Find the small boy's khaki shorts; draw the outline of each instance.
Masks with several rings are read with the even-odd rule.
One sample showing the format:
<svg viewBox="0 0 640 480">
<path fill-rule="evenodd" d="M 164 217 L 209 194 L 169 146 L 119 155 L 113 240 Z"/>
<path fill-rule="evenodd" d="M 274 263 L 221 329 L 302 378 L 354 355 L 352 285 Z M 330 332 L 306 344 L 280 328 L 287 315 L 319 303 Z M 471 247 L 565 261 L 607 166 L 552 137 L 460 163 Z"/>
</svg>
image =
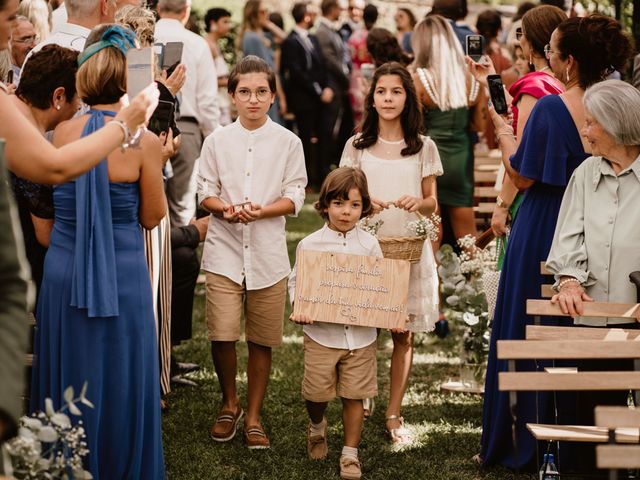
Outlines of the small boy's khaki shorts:
<svg viewBox="0 0 640 480">
<path fill-rule="evenodd" d="M 330 348 L 322 345 L 304 335 L 304 374 L 302 386 L 302 395 L 304 399 L 314 402 L 328 402 L 337 396 L 347 399 L 363 399 L 377 396 L 377 371 L 376 352 L 377 342 L 356 350 Z"/>
<path fill-rule="evenodd" d="M 244 284 L 240 285 L 225 276 L 206 272 L 206 316 L 209 341 L 238 341 L 241 336 L 241 319 L 244 312 L 245 324 L 245 335 L 246 341 L 269 347 L 277 346 L 282 342 L 287 280 L 286 277 L 271 286 L 257 290 L 247 290 Z"/>
</svg>

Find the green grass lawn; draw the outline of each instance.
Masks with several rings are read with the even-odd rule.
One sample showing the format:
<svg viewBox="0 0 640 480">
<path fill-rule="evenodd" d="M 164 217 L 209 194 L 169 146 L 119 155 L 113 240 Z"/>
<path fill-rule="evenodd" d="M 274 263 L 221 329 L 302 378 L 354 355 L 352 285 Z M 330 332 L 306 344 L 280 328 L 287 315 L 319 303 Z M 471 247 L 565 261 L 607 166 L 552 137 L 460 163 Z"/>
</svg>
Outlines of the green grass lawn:
<svg viewBox="0 0 640 480">
<path fill-rule="evenodd" d="M 177 349 L 178 359 L 200 363 L 202 370 L 188 376 L 199 383 L 199 387 L 176 388 L 167 398 L 171 408 L 163 415 L 164 450 L 168 476 L 170 480 L 233 479 L 339 479 L 338 461 L 342 444 L 341 410 L 339 401 L 332 402 L 327 413 L 329 424 L 329 455 L 326 461 L 311 461 L 306 454 L 306 429 L 308 420 L 300 392 L 303 369 L 302 328 L 285 321 L 283 345 L 274 350 L 272 374 L 263 412 L 263 422 L 270 437 L 272 448 L 266 451 L 249 451 L 243 445 L 240 433 L 229 443 L 215 444 L 209 437 L 209 431 L 221 402 L 204 323 L 204 288 L 199 284 L 196 294 L 194 314 L 194 338 Z M 366 421 L 360 451 L 364 479 L 533 479 L 533 476 L 518 475 L 499 469 L 482 473 L 470 458 L 478 452 L 481 431 L 482 397 L 467 395 L 450 395 L 439 392 L 439 384 L 458 375 L 459 368 L 455 335 L 441 341 L 431 334 L 418 337 L 412 376 L 402 410 L 407 425 L 414 432 L 415 446 L 398 452 L 391 449 L 384 430 L 384 410 L 389 388 L 388 370 L 392 343 L 389 334 L 385 332 L 379 337 L 378 368 L 379 394 L 374 416 Z M 309 203 L 297 218 L 288 220 L 287 227 L 289 252 L 291 257 L 299 240 L 323 224 Z M 240 399 L 246 398 L 246 344 L 238 342 Z"/>
</svg>

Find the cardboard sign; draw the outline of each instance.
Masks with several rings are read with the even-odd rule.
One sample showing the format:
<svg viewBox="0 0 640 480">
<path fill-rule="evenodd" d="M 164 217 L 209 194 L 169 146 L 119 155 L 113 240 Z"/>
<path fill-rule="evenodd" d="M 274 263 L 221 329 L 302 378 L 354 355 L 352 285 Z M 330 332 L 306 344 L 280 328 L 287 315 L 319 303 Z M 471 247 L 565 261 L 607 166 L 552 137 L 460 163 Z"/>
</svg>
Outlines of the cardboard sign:
<svg viewBox="0 0 640 480">
<path fill-rule="evenodd" d="M 410 265 L 408 261 L 387 259 L 375 257 L 301 250 L 298 254 L 294 310 L 294 314 L 305 314 L 315 321 L 382 328 L 387 329 L 404 327 L 407 314 L 407 308 Z"/>
</svg>

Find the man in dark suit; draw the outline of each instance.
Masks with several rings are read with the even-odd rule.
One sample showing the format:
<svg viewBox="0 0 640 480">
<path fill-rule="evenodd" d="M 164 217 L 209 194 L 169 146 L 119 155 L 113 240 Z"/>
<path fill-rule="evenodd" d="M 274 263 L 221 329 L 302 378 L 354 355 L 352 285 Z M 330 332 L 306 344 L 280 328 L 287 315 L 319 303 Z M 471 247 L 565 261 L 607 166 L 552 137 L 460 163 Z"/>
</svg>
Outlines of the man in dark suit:
<svg viewBox="0 0 640 480">
<path fill-rule="evenodd" d="M 298 133 L 303 145 L 309 185 L 317 190 L 329 169 L 330 161 L 327 150 L 330 145 L 329 131 L 323 119 L 326 107 L 333 99 L 333 91 L 328 85 L 328 76 L 324 60 L 317 39 L 308 32 L 312 25 L 311 15 L 307 10 L 307 3 L 296 3 L 291 11 L 296 24 L 281 46 L 281 74 L 284 80 L 285 91 L 290 109 L 295 116 Z M 314 137 L 318 139 L 317 148 L 313 148 L 312 141 Z"/>
<path fill-rule="evenodd" d="M 350 57 L 346 46 L 336 29 L 335 24 L 341 14 L 341 9 L 337 0 L 323 0 L 321 6 L 322 17 L 320 19 L 316 34 L 322 54 L 325 60 L 329 77 L 329 86 L 334 92 L 333 100 L 329 105 L 325 117 L 326 127 L 330 129 L 332 142 L 331 163 L 338 164 L 342 151 L 347 140 L 353 134 L 354 126 L 353 113 L 350 105 L 349 92 L 351 68 Z"/>
</svg>

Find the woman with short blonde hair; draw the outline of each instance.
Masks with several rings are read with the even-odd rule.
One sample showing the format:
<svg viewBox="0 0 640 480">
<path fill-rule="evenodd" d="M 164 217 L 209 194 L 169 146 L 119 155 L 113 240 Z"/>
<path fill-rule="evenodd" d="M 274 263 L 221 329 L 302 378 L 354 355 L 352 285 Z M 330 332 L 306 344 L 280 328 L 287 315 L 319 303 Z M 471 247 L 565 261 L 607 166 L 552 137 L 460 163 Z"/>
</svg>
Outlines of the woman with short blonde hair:
<svg viewBox="0 0 640 480">
<path fill-rule="evenodd" d="M 152 292 L 145 257 L 141 227 L 154 228 L 166 214 L 161 143 L 153 133 L 139 132 L 138 148 L 113 152 L 87 173 L 54 189 L 54 225 L 46 258 L 37 311 L 38 327 L 35 337 L 31 411 L 44 411 L 46 399 L 51 398 L 56 409 L 65 404 L 64 391 L 67 387 L 84 392 L 96 408 L 79 405 L 89 453 L 84 464 L 94 478 L 164 478 L 160 409 L 160 384 Z M 54 132 L 53 143 L 58 146 L 67 144 L 117 120 L 111 120 L 122 107 L 122 99 L 126 86 L 126 52 L 136 44 L 133 32 L 116 25 L 96 26 L 87 39 L 85 50 L 78 56 L 77 88 L 79 96 L 91 107 L 89 112 L 59 125 Z"/>
</svg>

